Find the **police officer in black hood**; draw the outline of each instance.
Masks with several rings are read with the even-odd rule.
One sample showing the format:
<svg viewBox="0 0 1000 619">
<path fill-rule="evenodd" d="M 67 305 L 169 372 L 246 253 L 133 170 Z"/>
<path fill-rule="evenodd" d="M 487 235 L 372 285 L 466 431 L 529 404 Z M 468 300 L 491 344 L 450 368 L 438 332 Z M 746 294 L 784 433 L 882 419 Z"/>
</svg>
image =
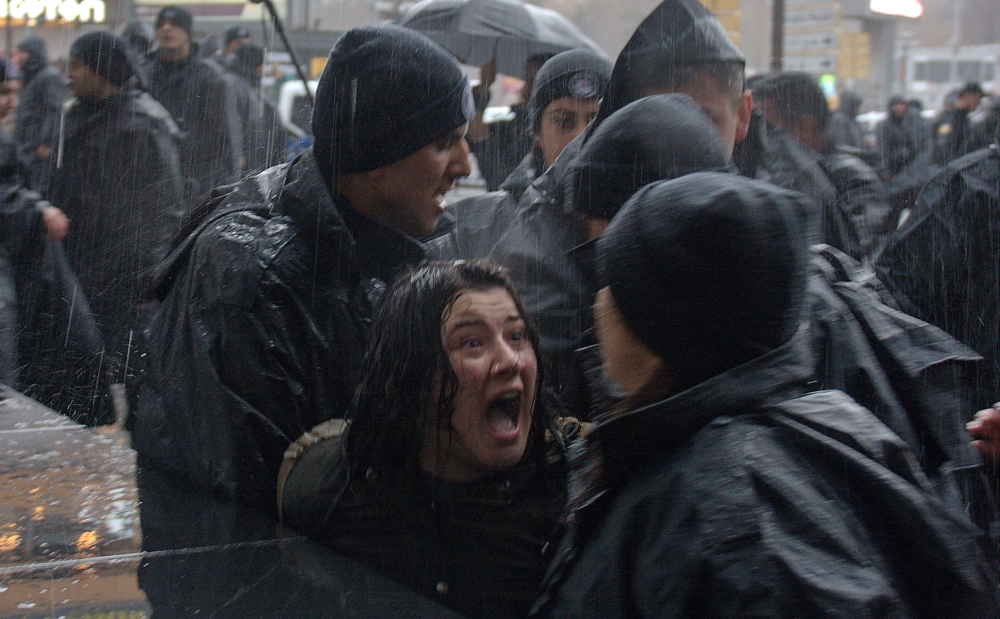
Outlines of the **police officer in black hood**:
<svg viewBox="0 0 1000 619">
<path fill-rule="evenodd" d="M 181 169 L 185 182 L 185 198 L 188 208 L 192 208 L 205 199 L 214 187 L 235 181 L 238 177 L 242 138 L 238 121 L 228 100 L 231 96 L 226 78 L 217 66 L 199 57 L 197 44 L 192 41 L 193 16 L 186 9 L 176 6 L 165 6 L 158 14 L 154 27 L 159 47 L 149 57 L 148 75 L 150 94 L 168 110 L 185 135 L 180 150 Z"/>
<path fill-rule="evenodd" d="M 48 187 L 50 162 L 58 145 L 60 120 L 63 103 L 68 93 L 57 70 L 48 64 L 45 41 L 36 36 L 30 36 L 18 44 L 13 60 L 20 68 L 23 84 L 21 89 L 15 136 L 18 146 L 18 153 L 27 175 L 26 180 L 33 190 L 46 194 Z"/>
<path fill-rule="evenodd" d="M 247 178 L 195 211 L 159 272 L 155 293 L 162 303 L 149 328 L 150 372 L 135 415 L 133 440 L 142 462 L 182 473 L 195 482 L 247 501 L 263 510 L 274 511 L 278 469 L 288 444 L 319 423 L 343 415 L 355 391 L 358 371 L 369 339 L 372 311 L 389 281 L 424 258 L 425 247 L 415 239 L 432 234 L 444 209 L 444 197 L 456 179 L 470 174 L 465 132 L 475 110 L 470 85 L 451 55 L 419 33 L 394 26 L 352 28 L 336 43 L 319 83 L 312 120 L 315 145 L 287 164 Z"/>
</svg>

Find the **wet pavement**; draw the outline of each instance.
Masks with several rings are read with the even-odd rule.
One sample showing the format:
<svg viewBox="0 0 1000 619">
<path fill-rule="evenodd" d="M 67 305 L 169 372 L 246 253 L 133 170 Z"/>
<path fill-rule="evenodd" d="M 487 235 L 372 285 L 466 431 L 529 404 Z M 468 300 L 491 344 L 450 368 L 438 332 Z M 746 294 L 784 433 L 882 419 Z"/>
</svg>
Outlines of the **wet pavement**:
<svg viewBox="0 0 1000 619">
<path fill-rule="evenodd" d="M 126 434 L 111 426 L 89 430 L 8 389 L 0 398 L 0 618 L 131 619 L 177 617 L 458 617 L 454 613 L 317 545 L 293 531 L 284 529 L 264 516 L 137 463 Z"/>
</svg>

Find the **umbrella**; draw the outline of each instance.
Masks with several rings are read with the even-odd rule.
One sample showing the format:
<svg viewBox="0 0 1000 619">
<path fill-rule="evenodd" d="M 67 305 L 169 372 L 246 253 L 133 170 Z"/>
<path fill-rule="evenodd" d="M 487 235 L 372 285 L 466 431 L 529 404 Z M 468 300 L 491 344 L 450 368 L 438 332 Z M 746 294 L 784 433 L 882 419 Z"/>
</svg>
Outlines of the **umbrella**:
<svg viewBox="0 0 1000 619">
<path fill-rule="evenodd" d="M 553 54 L 576 48 L 588 48 L 604 57 L 603 51 L 574 25 L 559 13 L 515 0 L 423 0 L 395 19 L 394 23 L 423 33 L 453 54 L 461 63 L 480 67 L 496 57 L 498 73 L 523 78 L 527 59 L 538 54 Z"/>
</svg>

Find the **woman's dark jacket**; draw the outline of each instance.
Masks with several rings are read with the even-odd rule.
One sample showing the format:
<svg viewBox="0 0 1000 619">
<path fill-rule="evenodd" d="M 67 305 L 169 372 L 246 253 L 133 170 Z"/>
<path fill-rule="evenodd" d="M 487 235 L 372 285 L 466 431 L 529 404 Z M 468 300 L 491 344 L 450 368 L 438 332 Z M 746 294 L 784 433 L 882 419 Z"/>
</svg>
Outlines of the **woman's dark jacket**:
<svg viewBox="0 0 1000 619">
<path fill-rule="evenodd" d="M 316 444 L 301 455 L 283 487 L 282 506 L 284 522 L 343 554 L 467 616 L 483 618 L 522 618 L 533 600 L 559 534 L 559 518 L 566 504 L 566 472 L 562 455 L 552 440 L 549 454 L 528 455 L 514 468 L 468 484 L 447 483 L 420 472 L 354 468 L 346 461 L 339 435 Z"/>
<path fill-rule="evenodd" d="M 225 188 L 192 215 L 158 274 L 155 292 L 161 304 L 148 329 L 149 373 L 138 405 L 132 437 L 137 450 L 157 464 L 271 512 L 275 510 L 275 487 L 284 449 L 301 434 L 325 420 L 342 416 L 356 388 L 356 374 L 369 341 L 372 307 L 398 272 L 421 261 L 425 250 L 418 242 L 357 212 L 342 198 L 333 199 L 309 149 L 292 161 Z"/>
<path fill-rule="evenodd" d="M 813 366 L 802 331 L 787 345 L 665 400 L 650 396 L 600 424 L 587 436 L 587 451 L 573 471 L 583 491 L 570 496 L 570 528 L 547 575 L 544 591 L 534 609 L 534 617 L 970 617 L 996 616 L 997 577 L 980 544 L 980 533 L 962 512 L 938 500 L 906 444 L 841 391 L 822 391 L 803 395 Z"/>
</svg>

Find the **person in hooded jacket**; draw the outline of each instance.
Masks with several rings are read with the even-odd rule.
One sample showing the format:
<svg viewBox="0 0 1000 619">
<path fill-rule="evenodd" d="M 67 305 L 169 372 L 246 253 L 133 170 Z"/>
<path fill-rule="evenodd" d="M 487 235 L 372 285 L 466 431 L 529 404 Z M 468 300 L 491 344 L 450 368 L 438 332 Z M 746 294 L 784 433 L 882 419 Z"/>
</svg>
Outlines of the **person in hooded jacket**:
<svg viewBox="0 0 1000 619">
<path fill-rule="evenodd" d="M 48 189 L 50 167 L 59 142 L 59 129 L 63 103 L 67 96 L 67 91 L 58 72 L 48 64 L 45 41 L 37 36 L 30 36 L 18 44 L 14 60 L 19 67 L 23 83 L 19 96 L 19 107 L 15 135 L 18 146 L 18 154 L 26 173 L 26 181 L 30 188 L 45 195 Z"/>
<path fill-rule="evenodd" d="M 569 525 L 531 617 L 778 617 L 859 616 L 940 618 L 994 616 L 998 611 L 995 559 L 984 554 L 980 532 L 961 510 L 938 499 L 907 444 L 842 391 L 808 392 L 812 368 L 805 315 L 809 233 L 800 213 L 808 208 L 808 197 L 769 184 L 724 173 L 702 172 L 645 187 L 627 203 L 598 241 L 597 258 L 603 283 L 594 312 L 606 371 L 629 395 L 616 410 L 591 428 L 571 484 Z"/>
<path fill-rule="evenodd" d="M 895 234 L 876 265 L 877 273 L 902 310 L 940 327 L 985 357 L 969 396 L 968 413 L 991 406 L 1000 399 L 1000 293 L 997 258 L 1000 253 L 1000 239 L 991 231 L 1000 211 L 1000 162 L 997 144 L 1000 140 L 1000 131 L 990 146 L 958 159 L 938 172 L 920 193 L 909 219 Z"/>
<path fill-rule="evenodd" d="M 343 416 L 357 386 L 357 374 L 370 336 L 372 309 L 391 280 L 423 259 L 426 248 L 415 239 L 432 233 L 443 210 L 444 195 L 457 179 L 470 174 L 465 131 L 475 109 L 469 84 L 452 56 L 421 34 L 395 26 L 353 28 L 338 40 L 320 79 L 312 119 L 314 145 L 287 164 L 271 168 L 222 191 L 192 214 L 157 275 L 154 294 L 162 302 L 147 330 L 150 362 L 134 419 L 133 442 L 143 462 L 175 472 L 263 510 L 274 512 L 277 479 L 283 452 L 294 439 L 323 421 Z"/>
<path fill-rule="evenodd" d="M 538 324 L 541 351 L 546 364 L 545 381 L 564 407 L 583 419 L 591 419 L 607 401 L 607 393 L 588 389 L 600 364 L 590 354 L 578 355 L 576 350 L 591 343 L 584 336 L 591 325 L 589 311 L 596 290 L 592 262 L 593 239 L 598 236 L 624 198 L 614 207 L 606 206 L 613 196 L 630 195 L 645 183 L 706 169 L 723 169 L 726 165 L 726 153 L 712 124 L 688 96 L 674 95 L 647 98 L 626 107 L 607 119 L 581 147 L 576 141 L 572 158 L 559 159 L 543 178 L 554 179 L 553 169 L 563 180 L 558 188 L 535 183 L 524 196 L 512 223 L 491 252 L 491 257 L 508 268 L 528 311 Z M 540 192 L 544 189 L 560 196 L 558 202 Z M 585 198 L 573 199 L 573 193 L 586 194 Z"/>
<path fill-rule="evenodd" d="M 861 107 L 863 100 L 858 94 L 851 90 L 845 90 L 840 93 L 838 109 L 830 115 L 829 128 L 830 138 L 836 147 L 848 147 L 861 150 L 865 147 L 862 129 L 856 119 Z"/>
<path fill-rule="evenodd" d="M 236 181 L 239 176 L 239 162 L 242 143 L 239 122 L 229 101 L 229 85 L 222 72 L 216 65 L 200 57 L 197 44 L 192 41 L 193 15 L 183 7 L 167 6 L 160 10 L 154 25 L 159 48 L 150 54 L 146 73 L 150 94 L 168 110 L 185 137 L 179 148 L 181 170 L 185 183 L 185 200 L 187 208 L 192 209 L 206 199 L 213 188 Z"/>
<path fill-rule="evenodd" d="M 63 212 L 46 201 L 36 192 L 26 189 L 22 177 L 23 173 L 17 154 L 17 147 L 11 134 L 0 127 L 0 382 L 9 386 L 18 386 L 18 335 L 22 328 L 18 310 L 18 288 L 24 272 L 31 272 L 31 267 L 41 259 L 46 239 L 53 241 L 61 241 L 68 231 L 69 223 Z M 17 94 L 20 83 L 20 75 L 13 66 L 4 59 L 0 59 L 0 123 L 17 108 Z"/>
<path fill-rule="evenodd" d="M 904 98 L 898 95 L 890 98 L 887 106 L 888 115 L 876 128 L 876 145 L 881 154 L 881 170 L 883 178 L 888 180 L 903 171 L 914 159 L 920 151 L 919 145 L 914 142 L 914 137 L 905 124 L 908 106 Z"/>
<path fill-rule="evenodd" d="M 587 49 L 578 49 L 560 53 L 548 60 L 539 71 L 534 81 L 534 90 L 526 110 L 529 118 L 529 134 L 535 138 L 534 147 L 500 186 L 500 190 L 460 201 L 448 209 L 452 225 L 446 232 L 429 241 L 430 255 L 438 259 L 473 259 L 487 256 L 508 226 L 519 201 L 532 182 L 554 163 L 568 144 L 584 131 L 596 113 L 598 102 L 606 86 L 612 65 L 606 59 Z"/>
<path fill-rule="evenodd" d="M 930 141 L 932 162 L 937 165 L 944 165 L 971 152 L 975 136 L 968 116 L 978 108 L 985 94 L 981 86 L 975 82 L 968 82 L 956 94 L 954 101 L 935 118 L 930 129 Z"/>
<path fill-rule="evenodd" d="M 885 189 L 876 172 L 858 157 L 836 147 L 832 140 L 831 117 L 825 96 L 813 77 L 805 73 L 785 72 L 758 81 L 752 88 L 755 104 L 767 121 L 793 137 L 812 151 L 820 155 L 819 164 L 837 191 L 839 204 L 851 223 L 835 235 L 849 240 L 849 245 L 857 248 L 862 263 L 869 264 L 877 258 L 895 229 L 899 214 L 890 205 Z"/>
<path fill-rule="evenodd" d="M 261 87 L 264 59 L 264 49 L 250 43 L 246 43 L 236 48 L 231 57 L 228 68 L 233 89 L 232 103 L 237 107 L 236 112 L 240 121 L 243 140 L 241 152 L 244 165 L 243 174 L 255 174 L 275 165 L 285 162 L 286 143 L 289 135 L 282 125 L 274 104 L 263 96 Z"/>
<path fill-rule="evenodd" d="M 107 348 L 103 368 L 111 383 L 132 384 L 141 358 L 140 336 L 151 308 L 146 298 L 154 269 L 166 255 L 171 239 L 180 229 L 183 212 L 183 189 L 177 150 L 179 132 L 168 112 L 150 96 L 132 85 L 135 72 L 127 42 L 107 31 L 98 31 L 76 38 L 69 51 L 68 84 L 76 99 L 65 113 L 63 142 L 52 172 L 51 200 L 61 205 L 75 225 L 64 243 L 68 258 L 90 303 Z"/>
</svg>

